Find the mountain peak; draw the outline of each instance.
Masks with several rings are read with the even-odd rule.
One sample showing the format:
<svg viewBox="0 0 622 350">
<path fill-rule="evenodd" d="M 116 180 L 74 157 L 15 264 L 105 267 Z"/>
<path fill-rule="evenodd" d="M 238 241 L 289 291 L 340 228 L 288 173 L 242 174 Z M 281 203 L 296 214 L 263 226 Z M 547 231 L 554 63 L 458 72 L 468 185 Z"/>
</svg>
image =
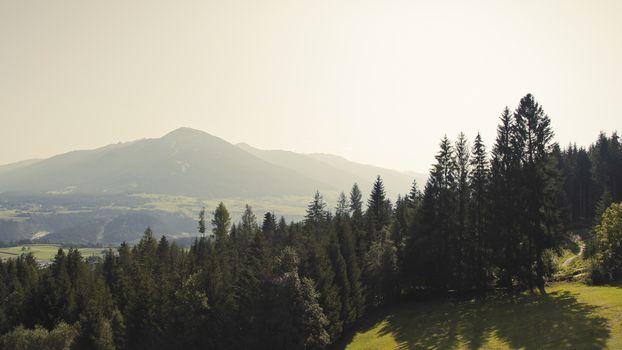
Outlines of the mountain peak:
<svg viewBox="0 0 622 350">
<path fill-rule="evenodd" d="M 213 136 L 201 130 L 200 130 L 187 127 L 180 127 L 168 133 L 161 138 L 181 138 L 194 137 L 198 137 Z"/>
</svg>

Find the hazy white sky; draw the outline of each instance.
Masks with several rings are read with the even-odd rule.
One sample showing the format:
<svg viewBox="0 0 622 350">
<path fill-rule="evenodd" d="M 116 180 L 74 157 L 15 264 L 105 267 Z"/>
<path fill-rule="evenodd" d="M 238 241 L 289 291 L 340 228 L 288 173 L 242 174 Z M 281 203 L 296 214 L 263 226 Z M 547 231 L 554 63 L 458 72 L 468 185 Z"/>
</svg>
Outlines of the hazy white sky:
<svg viewBox="0 0 622 350">
<path fill-rule="evenodd" d="M 498 116 L 506 104 L 513 109 L 524 94 L 531 91 L 551 118 L 558 142 L 588 145 L 600 131 L 620 129 L 622 113 L 622 1 L 568 0 L 523 1 L 265 0 L 176 1 L 0 0 L 0 164 L 79 149 L 92 148 L 120 141 L 160 136 L 180 126 L 195 127 L 233 142 L 245 142 L 261 148 L 334 153 L 358 161 L 404 170 L 427 171 L 442 137 L 464 131 L 471 140 L 479 129 L 488 146 L 493 142 Z"/>
</svg>

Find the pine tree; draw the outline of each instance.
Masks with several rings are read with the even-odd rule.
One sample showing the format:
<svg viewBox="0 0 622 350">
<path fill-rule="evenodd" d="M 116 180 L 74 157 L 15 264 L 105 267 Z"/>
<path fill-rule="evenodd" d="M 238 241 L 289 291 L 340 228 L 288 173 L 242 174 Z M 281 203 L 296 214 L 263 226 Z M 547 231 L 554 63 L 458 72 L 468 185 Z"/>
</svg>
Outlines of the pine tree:
<svg viewBox="0 0 622 350">
<path fill-rule="evenodd" d="M 257 223 L 257 217 L 253 212 L 251 207 L 247 204 L 245 207 L 245 210 L 242 216 L 241 222 L 239 227 L 243 236 L 249 239 L 256 233 L 259 231 L 259 227 Z"/>
<path fill-rule="evenodd" d="M 595 199 L 600 198 L 605 191 L 608 191 L 612 197 L 614 202 L 622 201 L 622 148 L 617 133 L 613 133 L 610 138 L 604 133 L 601 132 L 596 142 L 590 146 L 589 151 L 590 158 L 593 166 L 593 177 L 598 189 L 594 195 Z"/>
<path fill-rule="evenodd" d="M 377 306 L 392 300 L 399 294 L 399 286 L 397 282 L 397 251 L 392 241 L 387 237 L 388 233 L 386 229 L 382 231 L 382 238 L 373 241 L 365 257 L 364 273 L 367 289 L 368 302 L 373 306 Z"/>
<path fill-rule="evenodd" d="M 256 331 L 254 324 L 260 320 L 263 315 L 261 315 L 260 304 L 264 298 L 262 285 L 262 281 L 270 276 L 271 272 L 271 264 L 270 251 L 264 241 L 263 235 L 256 233 L 252 238 L 249 248 L 248 254 L 244 255 L 241 266 L 239 276 L 236 280 L 234 289 L 235 297 L 234 309 L 235 315 L 235 322 L 239 331 L 239 335 L 242 348 L 250 348 L 255 341 Z"/>
<path fill-rule="evenodd" d="M 555 242 L 559 232 L 559 213 L 555 205 L 556 197 L 559 191 L 558 183 L 559 177 L 556 166 L 550 165 L 555 159 L 550 156 L 553 146 L 553 132 L 550 125 L 550 120 L 541 107 L 534 99 L 533 95 L 529 94 L 522 98 L 514 114 L 515 126 L 514 131 L 515 147 L 523 146 L 523 150 L 517 150 L 517 155 L 521 154 L 522 170 L 522 190 L 525 213 L 520 223 L 523 231 L 527 237 L 527 276 L 529 287 L 533 288 L 535 279 L 535 284 L 542 293 L 544 293 L 544 277 L 545 270 L 544 251 L 555 246 Z M 535 277 L 531 270 L 532 263 L 536 266 Z"/>
<path fill-rule="evenodd" d="M 234 243 L 238 250 L 240 254 L 244 254 L 254 235 L 259 232 L 259 227 L 257 223 L 257 217 L 253 212 L 251 207 L 247 204 L 246 206 L 240 222 L 237 228 L 237 233 L 234 239 Z"/>
<path fill-rule="evenodd" d="M 455 145 L 456 169 L 457 212 L 456 240 L 455 244 L 456 262 L 456 275 L 458 283 L 461 288 L 465 288 L 472 280 L 470 273 L 473 269 L 471 260 L 474 255 L 473 248 L 473 240 L 468 237 L 467 232 L 468 218 L 467 211 L 470 204 L 470 170 L 469 148 L 464 133 L 460 133 Z"/>
<path fill-rule="evenodd" d="M 276 242 L 278 242 L 281 246 L 292 245 L 293 245 L 289 232 L 289 227 L 284 217 L 282 215 L 277 226 L 276 235 Z"/>
<path fill-rule="evenodd" d="M 149 226 L 145 231 L 141 239 L 137 245 L 133 249 L 134 257 L 148 269 L 151 269 L 155 266 L 157 250 L 158 243 L 154 236 L 153 232 Z"/>
<path fill-rule="evenodd" d="M 228 211 L 223 202 L 220 202 L 213 214 L 213 218 L 211 222 L 212 226 L 212 231 L 214 235 L 216 244 L 216 248 L 219 252 L 223 250 L 226 243 L 231 223 L 231 219 Z"/>
<path fill-rule="evenodd" d="M 512 290 L 514 286 L 513 280 L 518 276 L 519 254 L 518 250 L 521 243 L 521 238 L 519 233 L 516 212 L 521 209 L 517 199 L 518 184 L 517 177 L 519 164 L 515 158 L 512 147 L 512 131 L 514 127 L 511 114 L 507 106 L 500 117 L 495 144 L 492 151 L 490 187 L 489 186 L 490 198 L 488 210 L 490 219 L 488 224 L 490 235 L 489 244 L 494 255 L 489 258 L 501 269 L 500 283 L 504 285 L 508 290 Z"/>
<path fill-rule="evenodd" d="M 346 317 L 342 317 L 346 325 L 350 324 L 355 320 L 363 316 L 365 304 L 365 300 L 361 276 L 361 268 L 357 257 L 355 240 L 352 231 L 352 227 L 348 218 L 341 217 L 337 217 L 335 223 L 335 228 L 341 252 L 346 266 L 346 270 L 349 282 L 349 287 L 351 311 Z"/>
<path fill-rule="evenodd" d="M 436 156 L 437 162 L 433 167 L 424 191 L 422 206 L 422 232 L 414 244 L 416 251 L 420 252 L 418 273 L 425 283 L 438 290 L 444 290 L 454 283 L 453 275 L 456 267 L 455 242 L 457 204 L 456 191 L 457 166 L 452 145 L 449 139 L 445 136 L 441 141 L 439 151 Z"/>
<path fill-rule="evenodd" d="M 352 187 L 349 200 L 350 206 L 350 211 L 352 215 L 355 220 L 358 218 L 362 218 L 363 213 L 362 208 L 362 196 L 361 192 L 357 183 L 355 183 Z"/>
<path fill-rule="evenodd" d="M 300 316 L 300 327 L 303 331 L 304 335 L 303 342 L 304 349 L 323 349 L 331 343 L 330 336 L 326 330 L 326 326 L 330 327 L 329 321 L 324 314 L 318 302 L 318 294 L 314 287 L 313 281 L 307 278 L 302 278 L 299 289 L 297 303 Z"/>
<path fill-rule="evenodd" d="M 271 236 L 276 232 L 277 228 L 277 224 L 276 217 L 273 213 L 267 212 L 265 213 L 264 217 L 261 230 L 263 234 L 267 236 Z"/>
<path fill-rule="evenodd" d="M 356 310 L 352 302 L 351 297 L 350 281 L 345 260 L 343 256 L 339 242 L 335 234 L 331 234 L 328 247 L 328 252 L 332 267 L 335 272 L 335 283 L 338 288 L 341 306 L 340 319 L 343 323 L 352 323 L 356 318 Z"/>
<path fill-rule="evenodd" d="M 324 349 L 330 342 L 330 337 L 326 329 L 329 321 L 324 313 L 319 301 L 320 295 L 316 289 L 315 284 L 312 280 L 306 277 L 300 277 L 298 273 L 299 263 L 298 255 L 292 247 L 285 247 L 277 260 L 278 264 L 276 271 L 279 277 L 267 284 L 263 309 L 260 314 L 264 316 L 262 322 L 258 322 L 257 339 L 254 346 L 263 349 Z"/>
<path fill-rule="evenodd" d="M 313 201 L 309 203 L 305 217 L 305 224 L 309 226 L 316 227 L 326 221 L 327 215 L 326 208 L 326 204 L 322 196 L 319 191 L 316 191 Z"/>
<path fill-rule="evenodd" d="M 475 285 L 480 291 L 485 288 L 488 281 L 489 273 L 487 264 L 490 258 L 488 253 L 489 249 L 487 243 L 490 238 L 487 234 L 487 220 L 488 214 L 487 210 L 488 196 L 488 191 L 490 172 L 485 146 L 479 133 L 478 133 L 473 144 L 470 163 L 472 171 L 470 175 L 470 187 L 472 199 L 470 209 L 470 227 L 474 248 L 474 252 Z"/>
<path fill-rule="evenodd" d="M 335 212 L 337 216 L 349 216 L 350 210 L 348 201 L 344 192 L 341 192 L 338 199 L 336 210 Z"/>
<path fill-rule="evenodd" d="M 132 264 L 129 272 L 130 276 L 130 282 L 128 285 L 131 290 L 128 297 L 128 304 L 125 310 L 126 327 L 128 336 L 128 347 L 133 348 L 140 348 L 153 347 L 157 345 L 159 336 L 158 316 L 156 308 L 156 292 L 157 286 L 154 278 L 150 271 L 141 264 Z"/>
<path fill-rule="evenodd" d="M 413 182 L 410 190 L 408 194 L 405 198 L 405 201 L 408 206 L 412 208 L 415 208 L 420 200 L 422 195 L 418 188 L 416 180 L 413 180 Z"/>
<path fill-rule="evenodd" d="M 171 257 L 170 253 L 171 247 L 166 236 L 163 235 L 160 240 L 157 247 L 156 252 L 157 259 L 158 265 L 162 266 L 167 269 L 170 268 L 171 261 Z"/>
<path fill-rule="evenodd" d="M 213 306 L 210 310 L 209 318 L 215 346 L 219 348 L 227 345 L 235 332 L 232 316 L 232 314 L 227 311 L 235 307 L 234 292 L 234 284 L 239 271 L 239 255 L 234 245 L 232 248 L 229 232 L 231 225 L 231 218 L 225 205 L 221 202 L 218 206 L 213 215 L 212 224 L 215 240 L 214 245 L 214 256 L 208 263 L 209 267 L 205 272 L 205 278 L 209 284 L 208 291 L 208 299 L 212 301 Z"/>
<path fill-rule="evenodd" d="M 91 279 L 85 287 L 87 295 L 85 299 L 86 306 L 80 317 L 80 333 L 75 343 L 76 348 L 82 349 L 115 350 L 114 335 L 111 320 L 113 307 L 112 297 L 102 278 L 96 276 Z"/>
<path fill-rule="evenodd" d="M 412 209 L 409 204 L 407 197 L 402 198 L 399 194 L 395 204 L 394 219 L 391 228 L 391 234 L 390 238 L 395 244 L 398 251 L 398 256 L 401 254 L 403 246 L 405 242 L 406 237 L 409 231 L 409 226 L 412 220 L 411 215 Z"/>
<path fill-rule="evenodd" d="M 311 278 L 316 284 L 319 295 L 319 299 L 320 305 L 329 322 L 327 327 L 327 331 L 331 340 L 335 340 L 341 334 L 343 327 L 343 323 L 341 319 L 341 313 L 342 309 L 339 290 L 336 281 L 336 275 L 333 267 L 331 263 L 327 249 L 319 242 L 310 242 L 306 252 L 307 259 L 303 267 L 303 275 Z"/>
<path fill-rule="evenodd" d="M 370 243 L 364 231 L 364 222 L 362 204 L 362 195 L 360 190 L 358 184 L 354 183 L 350 192 L 349 201 L 350 205 L 352 232 L 359 265 L 363 265 L 365 253 L 368 248 Z"/>
<path fill-rule="evenodd" d="M 198 226 L 198 230 L 201 235 L 204 235 L 206 231 L 206 219 L 205 217 L 206 211 L 205 207 L 203 207 L 200 212 L 199 215 Z"/>
<path fill-rule="evenodd" d="M 374 235 L 388 225 L 390 220 L 390 205 L 387 200 L 383 182 L 380 176 L 377 176 L 376 180 L 373 186 L 367 205 L 368 205 L 366 214 L 368 218 L 368 230 L 373 231 Z"/>
</svg>

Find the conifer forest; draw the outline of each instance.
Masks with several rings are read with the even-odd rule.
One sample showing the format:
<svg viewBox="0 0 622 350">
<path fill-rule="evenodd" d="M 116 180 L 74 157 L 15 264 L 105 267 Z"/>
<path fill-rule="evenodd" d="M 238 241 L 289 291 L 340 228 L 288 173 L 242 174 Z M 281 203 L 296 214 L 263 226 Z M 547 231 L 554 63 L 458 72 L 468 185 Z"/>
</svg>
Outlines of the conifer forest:
<svg viewBox="0 0 622 350">
<path fill-rule="evenodd" d="M 0 349 L 334 349 L 371 312 L 409 300 L 425 301 L 431 298 L 485 298 L 489 296 L 509 297 L 523 293 L 546 294 L 555 272 L 554 260 L 572 240 L 581 240 L 584 258 L 590 262 L 586 284 L 610 284 L 622 279 L 622 147 L 618 134 L 600 133 L 589 147 L 557 144 L 549 116 L 533 95 L 527 93 L 514 108 L 500 109 L 495 140 L 469 139 L 463 134 L 442 136 L 426 183 L 413 182 L 411 190 L 391 200 L 379 175 L 370 190 L 354 183 L 340 194 L 337 202 L 329 205 L 319 191 L 310 197 L 303 221 L 288 221 L 276 211 L 256 212 L 248 205 L 237 223 L 223 202 L 215 207 L 197 208 L 196 237 L 188 248 L 180 246 L 157 227 L 146 227 L 138 244 L 123 243 L 99 257 L 84 257 L 76 248 L 60 249 L 48 265 L 41 266 L 31 253 L 0 261 Z"/>
</svg>

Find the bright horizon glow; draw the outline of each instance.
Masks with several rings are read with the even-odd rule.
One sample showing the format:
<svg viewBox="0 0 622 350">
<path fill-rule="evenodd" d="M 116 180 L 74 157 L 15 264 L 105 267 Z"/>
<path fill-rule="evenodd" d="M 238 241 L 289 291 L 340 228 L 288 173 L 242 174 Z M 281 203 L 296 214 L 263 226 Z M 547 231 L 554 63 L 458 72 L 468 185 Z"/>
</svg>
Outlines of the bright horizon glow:
<svg viewBox="0 0 622 350">
<path fill-rule="evenodd" d="M 201 130 L 233 143 L 244 142 L 262 149 L 282 149 L 305 153 L 333 153 L 358 162 L 402 170 L 427 172 L 444 134 L 453 139 L 463 130 L 471 142 L 479 130 L 490 151 L 500 113 L 506 105 L 513 110 L 525 93 L 532 93 L 551 118 L 556 141 L 565 147 L 570 141 L 587 147 L 601 130 L 609 133 L 619 128 L 622 115 L 622 2 L 615 0 L 592 1 L 424 1 L 232 0 L 175 2 L 160 0 L 143 1 L 7 0 L 0 3 L 0 165 L 30 158 L 43 158 L 78 149 L 90 149 L 114 143 L 161 136 L 183 125 Z"/>
</svg>

